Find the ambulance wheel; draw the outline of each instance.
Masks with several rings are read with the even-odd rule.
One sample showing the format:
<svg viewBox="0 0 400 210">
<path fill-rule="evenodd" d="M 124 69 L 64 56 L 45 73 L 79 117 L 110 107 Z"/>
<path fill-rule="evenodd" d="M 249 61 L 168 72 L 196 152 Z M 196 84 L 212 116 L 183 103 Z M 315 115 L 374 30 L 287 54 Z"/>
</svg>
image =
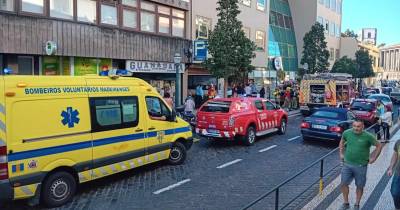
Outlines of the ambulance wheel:
<svg viewBox="0 0 400 210">
<path fill-rule="evenodd" d="M 75 178 L 71 174 L 66 172 L 61 171 L 50 175 L 44 182 L 42 189 L 41 196 L 43 204 L 48 207 L 56 207 L 61 206 L 72 200 L 77 188 L 77 182 Z"/>
<path fill-rule="evenodd" d="M 280 127 L 278 129 L 278 133 L 281 135 L 285 134 L 287 126 L 287 122 L 286 119 L 283 118 L 281 121 Z"/>
<path fill-rule="evenodd" d="M 256 132 L 254 127 L 250 126 L 247 128 L 246 137 L 245 135 L 243 141 L 245 145 L 249 146 L 253 145 L 256 139 Z"/>
<path fill-rule="evenodd" d="M 186 157 L 187 153 L 186 148 L 183 144 L 179 142 L 174 142 L 171 148 L 170 155 L 168 160 L 169 164 L 174 165 L 178 165 L 183 164 L 186 159 Z"/>
</svg>

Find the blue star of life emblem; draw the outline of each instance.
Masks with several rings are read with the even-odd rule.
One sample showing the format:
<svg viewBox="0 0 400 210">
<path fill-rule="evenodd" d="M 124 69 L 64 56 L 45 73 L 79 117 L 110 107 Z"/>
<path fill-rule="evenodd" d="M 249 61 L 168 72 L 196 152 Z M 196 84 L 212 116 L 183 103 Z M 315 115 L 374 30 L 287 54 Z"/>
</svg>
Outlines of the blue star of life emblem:
<svg viewBox="0 0 400 210">
<path fill-rule="evenodd" d="M 66 111 L 64 110 L 62 111 L 61 116 L 63 118 L 62 121 L 61 121 L 64 126 L 68 124 L 69 129 L 70 128 L 73 128 L 75 124 L 78 124 L 80 120 L 78 117 L 79 113 L 77 109 L 73 110 L 73 108 L 68 106 Z"/>
</svg>

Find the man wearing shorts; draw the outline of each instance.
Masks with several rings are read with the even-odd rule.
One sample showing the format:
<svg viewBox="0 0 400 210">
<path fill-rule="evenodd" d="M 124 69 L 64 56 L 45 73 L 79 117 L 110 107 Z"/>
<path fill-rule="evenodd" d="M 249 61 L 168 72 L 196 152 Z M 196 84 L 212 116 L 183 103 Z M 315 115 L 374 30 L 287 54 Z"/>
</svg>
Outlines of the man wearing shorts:
<svg viewBox="0 0 400 210">
<path fill-rule="evenodd" d="M 359 209 L 364 187 L 366 183 L 367 168 L 368 164 L 371 164 L 375 162 L 381 152 L 382 146 L 376 139 L 373 135 L 364 130 L 364 122 L 356 120 L 353 124 L 351 129 L 346 130 L 343 134 L 339 145 L 340 151 L 340 158 L 343 164 L 341 175 L 341 190 L 343 194 L 344 202 L 342 209 L 349 209 L 350 206 L 348 198 L 349 192 L 349 186 L 353 179 L 355 180 L 356 190 L 356 202 L 353 209 Z M 370 157 L 370 146 L 374 146 L 376 147 Z"/>
</svg>

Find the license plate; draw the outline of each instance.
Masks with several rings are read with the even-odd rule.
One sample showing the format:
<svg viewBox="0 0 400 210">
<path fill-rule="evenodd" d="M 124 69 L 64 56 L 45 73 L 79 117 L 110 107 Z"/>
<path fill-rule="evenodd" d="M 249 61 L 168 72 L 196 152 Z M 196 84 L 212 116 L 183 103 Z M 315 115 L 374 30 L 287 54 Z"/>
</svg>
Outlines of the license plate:
<svg viewBox="0 0 400 210">
<path fill-rule="evenodd" d="M 327 128 L 327 126 L 323 125 L 312 125 L 312 128 L 324 130 L 328 129 Z"/>
<path fill-rule="evenodd" d="M 218 133 L 218 131 L 214 129 L 207 129 L 207 132 L 210 133 Z"/>
</svg>

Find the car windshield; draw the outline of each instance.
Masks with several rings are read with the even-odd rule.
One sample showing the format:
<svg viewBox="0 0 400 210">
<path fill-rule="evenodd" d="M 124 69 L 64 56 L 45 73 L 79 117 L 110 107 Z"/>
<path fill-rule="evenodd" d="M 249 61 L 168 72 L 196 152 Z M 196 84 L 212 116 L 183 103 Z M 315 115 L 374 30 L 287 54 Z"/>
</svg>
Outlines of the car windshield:
<svg viewBox="0 0 400 210">
<path fill-rule="evenodd" d="M 368 111 L 372 111 L 375 107 L 374 103 L 370 102 L 358 101 L 354 102 L 353 103 L 351 106 L 351 110 Z"/>
<path fill-rule="evenodd" d="M 323 118 L 338 119 L 339 117 L 339 113 L 331 111 L 317 111 L 310 116 L 314 117 Z"/>
<path fill-rule="evenodd" d="M 372 99 L 381 100 L 383 102 L 391 102 L 389 97 L 374 95 L 372 95 L 367 98 Z"/>
<path fill-rule="evenodd" d="M 201 111 L 206 112 L 216 112 L 225 113 L 229 113 L 231 104 L 231 102 L 227 101 L 216 101 L 212 102 L 209 102 L 205 105 L 202 107 Z"/>
</svg>

